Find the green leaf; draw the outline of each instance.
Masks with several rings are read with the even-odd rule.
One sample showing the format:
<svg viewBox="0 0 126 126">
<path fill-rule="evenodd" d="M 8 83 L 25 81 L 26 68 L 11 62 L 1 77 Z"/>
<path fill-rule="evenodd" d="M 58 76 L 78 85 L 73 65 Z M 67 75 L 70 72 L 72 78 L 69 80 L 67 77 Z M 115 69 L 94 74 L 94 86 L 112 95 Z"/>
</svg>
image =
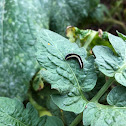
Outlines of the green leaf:
<svg viewBox="0 0 126 126">
<path fill-rule="evenodd" d="M 125 55 L 126 46 L 125 48 L 125 43 L 122 38 L 116 36 L 111 34 L 109 34 L 108 37 L 111 44 L 115 50 L 119 57 L 120 57 L 124 60 L 126 53 Z"/>
<path fill-rule="evenodd" d="M 27 1 L 23 0 L 22 1 L 14 0 L 7 0 L 6 2 L 3 0 L 0 3 L 0 56 L 0 71 L 1 69 L 0 76 L 0 87 L 1 91 L 0 92 L 0 96 L 15 97 L 17 97 L 23 100 L 25 99 L 28 88 L 30 83 L 29 82 L 37 71 L 38 63 L 37 63 L 34 55 L 35 53 L 35 48 L 34 46 L 36 42 L 36 35 L 41 28 L 43 27 L 48 28 L 48 19 L 44 9 L 41 5 L 39 0 L 34 1 L 34 0 Z"/>
<path fill-rule="evenodd" d="M 105 46 L 95 46 L 93 49 L 94 55 L 95 53 L 96 58 L 95 60 L 98 66 L 100 71 L 106 75 L 112 77 L 114 76 L 116 70 L 117 72 L 118 68 L 119 67 L 117 67 L 120 62 L 118 61 L 120 61 L 118 57 L 114 55 L 111 49 Z"/>
<path fill-rule="evenodd" d="M 126 40 L 126 36 L 123 34 L 117 31 L 116 31 L 119 37 L 123 39 L 125 42 Z"/>
<path fill-rule="evenodd" d="M 121 84 L 125 86 L 126 86 L 126 71 L 125 73 L 126 66 L 125 62 L 126 58 L 125 50 L 126 50 L 125 42 L 119 37 L 117 37 L 111 34 L 109 34 L 109 40 L 113 47 L 116 53 L 115 55 L 110 48 L 103 46 L 95 46 L 93 49 L 93 51 L 96 57 L 96 60 L 95 60 L 99 68 L 99 70 L 107 76 L 111 77 L 115 77 L 116 81 Z"/>
<path fill-rule="evenodd" d="M 46 108 L 50 111 L 53 116 L 56 116 L 63 120 L 65 126 L 66 125 L 70 125 L 73 120 L 74 120 L 76 116 L 77 115 L 71 112 L 61 110 L 55 103 L 54 105 L 53 99 L 52 101 L 51 97 L 47 99 L 46 104 Z"/>
<path fill-rule="evenodd" d="M 90 57 L 86 59 L 86 53 L 85 48 L 80 48 L 74 43 L 70 43 L 68 40 L 61 36 L 55 33 L 48 30 L 44 30 L 44 28 L 41 32 L 41 34 L 38 38 L 37 50 L 38 50 L 37 54 L 37 59 L 40 64 L 45 70 L 42 71 L 42 75 L 43 79 L 50 83 L 52 88 L 56 89 L 62 93 L 66 93 L 70 96 L 84 100 L 82 104 L 84 104 L 86 99 L 84 97 L 83 92 L 85 92 L 89 91 L 93 89 L 96 83 L 97 78 L 94 66 L 94 61 L 93 57 Z M 79 64 L 77 61 L 78 60 L 72 59 L 67 61 L 65 60 L 65 56 L 70 53 L 74 53 L 80 55 L 84 64 L 84 68 L 82 69 L 80 69 Z M 81 111 L 82 111 L 84 107 L 83 106 Z M 76 112 L 74 110 L 69 110 Z M 65 97 L 66 99 L 68 98 L 66 97 Z"/>
<path fill-rule="evenodd" d="M 102 124 L 104 126 L 124 126 L 126 122 L 125 117 L 126 119 L 126 108 L 124 107 L 113 107 L 105 105 L 103 105 L 96 103 L 88 103 L 87 106 L 84 111 L 83 116 L 83 123 L 84 125 L 88 124 L 86 125 L 96 126 L 100 126 Z M 89 115 L 90 113 L 90 117 Z"/>
<path fill-rule="evenodd" d="M 124 126 L 126 123 L 126 119 L 125 121 L 126 115 L 125 117 L 126 111 L 126 110 L 122 108 L 123 109 L 104 109 L 97 112 L 95 116 L 95 119 L 92 121 L 91 126 L 98 126 L 102 124 L 102 125 L 111 126 L 109 125 L 116 126 Z"/>
<path fill-rule="evenodd" d="M 56 106 L 56 103 L 55 105 L 51 98 L 49 95 L 46 101 L 46 107 L 51 113 L 53 115 L 61 118 L 62 114 L 61 108 L 60 110 L 58 106 Z"/>
<path fill-rule="evenodd" d="M 53 116 L 49 117 L 51 116 L 46 117 L 48 116 L 45 116 L 45 119 L 43 124 L 42 125 L 47 126 L 64 126 L 63 122 L 57 117 Z M 44 118 L 43 116 L 42 118 Z M 40 125 L 40 126 L 41 126 L 41 125 Z"/>
<path fill-rule="evenodd" d="M 63 124 L 61 120 L 56 117 L 50 117 L 46 116 L 39 118 L 38 115 L 37 111 L 36 111 L 29 102 L 27 105 L 25 110 L 23 105 L 19 100 L 15 99 L 11 99 L 3 97 L 0 97 L 0 124 L 4 125 L 8 125 L 23 126 L 52 126 L 52 125 L 55 126 L 59 126 L 59 125 L 63 126 Z"/>
<path fill-rule="evenodd" d="M 107 101 L 110 105 L 114 105 L 119 107 L 123 107 L 126 106 L 126 98 L 125 100 L 126 96 L 126 88 L 122 86 L 117 86 L 113 88 L 110 92 L 107 97 Z"/>
<path fill-rule="evenodd" d="M 74 96 L 64 95 L 52 95 L 52 99 L 53 101 L 57 106 L 65 111 L 70 111 L 76 113 L 80 113 L 84 110 L 86 103 L 86 101 L 80 96 L 72 95 Z"/>
<path fill-rule="evenodd" d="M 83 125 L 85 125 L 86 126 L 91 124 L 91 122 L 95 117 L 95 113 L 97 112 L 97 108 L 96 104 L 90 102 L 90 103 L 87 104 L 83 113 Z"/>
<path fill-rule="evenodd" d="M 41 72 L 43 77 L 47 82 L 51 83 L 53 89 L 54 88 L 55 88 L 62 92 L 66 92 L 70 90 L 73 91 L 80 87 L 85 92 L 93 89 L 96 83 L 97 77 L 95 71 L 94 65 L 93 64 L 94 60 L 93 57 L 89 57 L 86 61 L 86 52 L 84 48 L 80 48 L 74 43 L 70 43 L 68 40 L 61 36 L 55 33 L 48 30 L 42 30 L 41 33 L 40 37 L 38 39 L 38 44 L 37 49 L 38 51 L 36 55 L 37 55 L 37 59 L 41 66 L 45 68 L 47 70 L 44 70 Z M 74 53 L 80 55 L 84 64 L 84 68 L 82 69 L 80 69 L 78 61 L 72 59 L 68 61 L 65 60 L 65 56 L 70 53 Z M 90 81 L 87 80 L 91 79 L 90 80 Z M 75 85 L 75 87 L 72 86 Z"/>
</svg>

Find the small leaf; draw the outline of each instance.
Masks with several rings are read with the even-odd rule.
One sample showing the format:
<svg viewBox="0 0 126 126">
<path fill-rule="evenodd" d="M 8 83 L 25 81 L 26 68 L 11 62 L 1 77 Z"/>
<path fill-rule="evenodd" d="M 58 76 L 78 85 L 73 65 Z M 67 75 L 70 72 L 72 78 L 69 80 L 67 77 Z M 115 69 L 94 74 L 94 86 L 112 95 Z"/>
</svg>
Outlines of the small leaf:
<svg viewBox="0 0 126 126">
<path fill-rule="evenodd" d="M 86 101 L 83 100 L 81 96 L 77 96 L 75 95 L 71 96 L 67 95 L 52 95 L 52 99 L 53 101 L 57 106 L 65 111 L 70 111 L 78 114 L 79 113 L 80 113 L 84 110 L 86 102 Z"/>
<path fill-rule="evenodd" d="M 63 126 L 63 124 L 61 120 L 56 117 L 50 117 L 46 116 L 39 118 L 38 115 L 37 111 L 36 111 L 29 102 L 27 105 L 25 110 L 23 105 L 19 100 L 15 99 L 11 99 L 3 97 L 0 97 L 0 124 L 5 125 L 23 126 L 41 126 L 45 125 L 50 126 L 61 126 L 59 125 Z"/>
<path fill-rule="evenodd" d="M 118 66 L 119 62 L 120 64 L 120 59 L 116 56 L 114 55 L 111 49 L 105 46 L 95 46 L 93 49 L 94 55 L 95 53 L 96 58 L 95 60 L 98 66 L 100 71 L 106 75 L 106 76 L 113 77 L 115 73 L 115 71 L 117 71 L 119 67 Z"/>
<path fill-rule="evenodd" d="M 117 31 L 116 31 L 119 37 L 123 39 L 125 42 L 126 40 L 126 36 L 123 34 Z"/>
<path fill-rule="evenodd" d="M 114 53 L 113 52 L 110 48 L 103 46 L 95 46 L 93 49 L 94 55 L 95 53 L 96 58 L 95 60 L 99 68 L 99 70 L 107 76 L 111 77 L 115 77 L 116 81 L 121 84 L 125 86 L 126 86 L 126 62 L 125 64 L 126 56 L 126 45 L 124 40 L 119 37 L 117 37 L 113 35 L 109 34 L 109 40 L 115 50 L 116 54 Z"/>
<path fill-rule="evenodd" d="M 122 86 L 117 86 L 113 88 L 110 92 L 107 97 L 107 101 L 110 105 L 114 105 L 119 107 L 123 107 L 126 106 L 126 88 Z"/>
<path fill-rule="evenodd" d="M 108 37 L 110 42 L 118 55 L 123 59 L 125 59 L 126 55 L 126 51 L 125 53 L 126 48 L 125 43 L 122 38 L 116 36 L 111 34 L 109 34 Z"/>
</svg>

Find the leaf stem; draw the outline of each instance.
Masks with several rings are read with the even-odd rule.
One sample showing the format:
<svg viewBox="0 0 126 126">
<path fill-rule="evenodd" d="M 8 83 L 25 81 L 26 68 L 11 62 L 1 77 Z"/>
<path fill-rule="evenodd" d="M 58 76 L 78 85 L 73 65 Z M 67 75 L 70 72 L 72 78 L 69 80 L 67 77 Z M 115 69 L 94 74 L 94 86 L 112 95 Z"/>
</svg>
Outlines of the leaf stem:
<svg viewBox="0 0 126 126">
<path fill-rule="evenodd" d="M 106 91 L 111 85 L 114 80 L 114 78 L 109 78 L 109 79 L 103 86 L 96 95 L 92 98 L 90 102 L 98 102 L 98 101 L 100 98 Z"/>
<path fill-rule="evenodd" d="M 96 36 L 97 32 L 92 30 L 92 31 L 88 38 L 87 39 L 86 43 L 84 44 L 84 48 L 87 49 L 87 48 L 94 38 Z"/>
<path fill-rule="evenodd" d="M 82 117 L 83 113 L 80 113 L 69 126 L 77 126 L 77 125 L 82 119 Z"/>
<path fill-rule="evenodd" d="M 105 17 L 104 22 L 106 23 L 110 23 L 120 25 L 124 30 L 126 33 L 126 25 L 122 22 L 118 20 L 112 18 L 108 18 L 106 19 Z"/>
</svg>

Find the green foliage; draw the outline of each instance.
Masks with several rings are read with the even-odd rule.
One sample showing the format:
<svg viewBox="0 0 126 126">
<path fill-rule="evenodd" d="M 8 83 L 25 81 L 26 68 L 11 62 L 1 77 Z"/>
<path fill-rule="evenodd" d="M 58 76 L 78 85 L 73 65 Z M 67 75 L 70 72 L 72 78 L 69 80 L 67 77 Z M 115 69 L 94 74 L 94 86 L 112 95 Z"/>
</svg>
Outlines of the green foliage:
<svg viewBox="0 0 126 126">
<path fill-rule="evenodd" d="M 107 97 L 107 102 L 105 102 L 106 96 L 102 100 L 106 103 L 111 105 L 103 105 L 98 102 L 101 97 L 112 84 L 114 80 L 123 85 L 125 85 L 124 81 L 125 75 L 125 66 L 124 62 L 125 58 L 125 43 L 122 39 L 111 34 L 108 35 L 108 39 L 114 49 L 114 53 L 110 48 L 106 46 L 96 46 L 92 49 L 96 57 L 95 61 L 96 65 L 95 67 L 94 63 L 94 59 L 92 56 L 88 56 L 84 47 L 79 48 L 76 43 L 71 43 L 66 39 L 57 34 L 52 32 L 48 30 L 41 30 L 41 34 L 38 38 L 37 47 L 37 51 L 36 55 L 39 63 L 44 69 L 41 73 L 44 80 L 51 84 L 51 88 L 54 88 L 60 92 L 57 94 L 53 94 L 52 97 L 53 102 L 61 109 L 65 111 L 71 111 L 78 114 L 83 112 L 83 125 L 99 126 L 100 124 L 107 125 L 113 125 L 111 126 L 117 125 L 121 126 L 125 124 L 125 119 L 124 121 L 125 115 L 122 119 L 120 115 L 124 115 L 126 111 L 125 108 L 120 108 L 125 105 L 125 91 L 124 87 L 114 87 Z M 66 61 L 65 56 L 70 53 L 74 53 L 80 55 L 81 58 L 84 64 L 84 68 L 80 69 L 77 61 L 73 59 Z M 99 74 L 100 71 L 104 74 L 110 77 L 115 77 L 115 79 L 113 78 L 106 80 L 104 76 Z M 118 79 L 117 73 L 123 74 L 123 78 Z M 97 76 L 98 74 L 99 79 L 96 85 Z M 123 122 L 118 122 L 119 118 L 123 120 Z M 93 91 L 95 96 L 90 96 Z M 120 64 L 121 68 L 117 68 Z M 88 97 L 89 101 L 85 98 Z M 84 36 L 86 37 L 87 32 Z M 97 87 L 94 88 L 95 84 Z M 97 67 L 99 70 L 98 72 Z"/>
<path fill-rule="evenodd" d="M 96 60 L 95 60 L 99 68 L 99 70 L 107 76 L 111 77 L 115 77 L 116 81 L 121 84 L 125 86 L 126 86 L 126 82 L 125 75 L 126 77 L 125 68 L 126 68 L 125 61 L 125 49 L 126 51 L 125 41 L 119 37 L 117 37 L 111 34 L 109 34 L 109 40 L 113 47 L 116 53 L 115 55 L 110 48 L 103 46 L 98 46 L 94 47 L 93 51 L 96 57 Z M 100 55 L 99 53 L 100 51 Z"/>
<path fill-rule="evenodd" d="M 18 100 L 17 99 L 13 99 L 2 97 L 0 97 L 0 125 L 5 126 L 9 125 L 20 126 L 53 126 L 51 125 L 56 126 L 63 126 L 63 124 L 61 120 L 56 117 L 52 117 L 44 116 L 40 118 L 38 116 L 38 112 L 34 109 L 30 103 L 27 104 L 26 108 L 24 108 L 23 104 Z"/>
<path fill-rule="evenodd" d="M 126 94 L 126 88 L 125 88 L 121 86 L 117 86 L 113 88 L 110 92 L 107 97 L 107 102 L 111 105 L 122 107 L 125 107 L 126 105 L 126 98 L 125 100 Z"/>
<path fill-rule="evenodd" d="M 68 27 L 66 31 L 66 36 L 68 37 L 71 42 L 73 42 L 78 43 L 76 44 L 80 47 L 82 47 L 85 46 L 83 47 L 90 49 L 88 50 L 92 49 L 95 45 L 104 45 L 109 47 L 112 48 L 111 44 L 108 42 L 108 32 L 105 32 L 100 29 L 98 31 L 90 30 L 92 29 L 82 30 L 76 27 Z"/>
<path fill-rule="evenodd" d="M 126 48 L 126 36 L 119 32 L 117 32 L 119 37 L 113 35 L 100 29 L 96 31 L 88 29 L 85 31 L 72 26 L 78 26 L 83 25 L 86 21 L 99 22 L 103 21 L 104 13 L 105 11 L 109 16 L 109 14 L 105 6 L 101 4 L 99 0 L 77 0 L 79 1 L 71 0 L 27 0 L 29 1 L 23 0 L 22 1 L 16 0 L 1 0 L 0 3 L 0 79 L 0 96 L 12 97 L 17 97 L 14 99 L 0 97 L 0 125 L 5 126 L 9 125 L 20 126 L 69 126 L 80 126 L 84 125 L 97 126 L 101 125 L 110 126 L 124 126 L 126 123 L 125 119 L 126 117 L 126 104 L 125 100 L 126 82 L 126 56 L 125 52 Z M 81 70 L 78 60 L 73 58 L 66 60 L 65 58 L 69 53 L 73 53 L 79 55 L 83 63 L 84 66 Z M 65 36 L 65 30 L 67 26 L 66 34 L 69 40 L 61 36 L 61 35 Z M 26 105 L 29 100 L 31 102 Z M 45 29 L 51 29 L 51 31 Z M 58 33 L 51 32 L 53 31 Z"/>
<path fill-rule="evenodd" d="M 35 48 L 34 46 L 36 39 L 36 34 L 38 30 L 39 32 L 40 26 L 43 27 L 47 28 L 48 25 L 44 25 L 44 23 L 46 19 L 46 15 L 41 16 L 42 11 L 41 13 L 42 8 L 39 6 L 32 6 L 35 5 L 39 5 L 39 1 L 27 1 L 7 0 L 6 2 L 4 1 L 1 2 L 2 6 L 2 16 L 1 25 L 2 29 L 0 31 L 2 32 L 1 35 L 2 35 L 0 39 L 1 47 L 1 56 L 2 58 L 0 62 L 0 70 L 1 68 L 0 77 L 0 86 L 1 90 L 0 95 L 3 96 L 13 97 L 17 97 L 23 100 L 26 98 L 27 92 L 29 86 L 29 82 L 35 73 L 36 73 L 38 64 L 35 59 L 34 56 L 35 52 Z M 43 16 L 45 16 L 44 20 L 43 21 Z"/>
<path fill-rule="evenodd" d="M 29 83 L 32 79 L 35 74 L 39 71 L 39 67 L 37 61 L 36 63 L 35 54 L 36 50 L 34 45 L 36 44 L 36 36 L 38 35 L 41 28 L 51 29 L 58 32 L 63 35 L 65 35 L 65 30 L 68 25 L 77 25 L 81 19 L 82 20 L 83 20 L 88 17 L 89 13 L 91 13 L 99 4 L 99 0 L 94 1 L 92 2 L 88 0 L 78 0 L 80 1 L 76 2 L 73 0 L 68 1 L 66 0 L 60 0 L 62 1 L 54 0 L 49 0 L 45 1 L 41 0 L 32 0 L 28 1 L 24 0 L 20 1 L 16 0 L 1 0 L 0 3 L 0 70 L 1 68 L 0 77 L 0 87 L 1 89 L 0 96 L 15 97 L 15 96 L 22 100 L 26 99 L 27 92 L 29 87 Z M 38 83 L 38 87 L 34 86 L 34 84 L 33 83 L 34 88 L 38 89 L 39 88 L 39 84 Z M 64 17 L 63 19 L 61 15 L 65 16 Z"/>
<path fill-rule="evenodd" d="M 77 115 L 71 112 L 64 111 L 59 108 L 59 107 L 55 105 L 50 96 L 51 95 L 59 93 L 56 90 L 52 89 L 51 90 L 49 85 L 45 83 L 44 87 L 41 91 L 37 92 L 33 92 L 32 90 L 32 100 L 30 97 L 30 101 L 35 107 L 39 112 L 40 117 L 43 113 L 43 115 L 45 114 L 50 115 L 51 112 L 51 115 L 56 116 L 62 119 L 64 123 L 64 125 L 68 125 L 71 124 L 71 123 Z M 37 100 L 36 98 L 37 96 Z"/>
<path fill-rule="evenodd" d="M 51 30 L 52 30 L 63 35 L 65 34 L 65 30 L 67 26 L 76 26 L 81 22 L 79 21 L 84 22 L 86 19 L 90 18 L 90 19 L 94 18 L 93 19 L 98 21 L 98 20 L 102 19 L 103 16 L 104 18 L 104 12 L 103 8 L 104 8 L 100 3 L 99 5 L 99 0 L 93 0 L 95 1 L 89 0 L 77 0 L 79 1 L 71 0 L 56 0 L 52 0 L 51 7 L 52 5 L 51 14 Z M 94 11 L 95 13 L 96 14 L 100 16 L 93 15 Z"/>
<path fill-rule="evenodd" d="M 88 109 L 84 110 L 83 123 L 85 125 L 98 126 L 102 124 L 103 125 L 108 126 L 112 125 L 110 126 L 121 126 L 125 125 L 126 121 L 125 119 L 126 117 L 126 108 L 124 107 L 125 108 L 118 107 L 114 107 L 99 105 L 95 103 L 89 103 L 88 105 L 87 103 L 87 108 Z"/>
<path fill-rule="evenodd" d="M 126 40 L 126 36 L 123 34 L 117 31 L 118 36 L 121 37 L 125 42 Z"/>
<path fill-rule="evenodd" d="M 42 67 L 46 69 L 41 72 L 44 79 L 45 80 L 49 83 L 50 83 L 52 88 L 56 89 L 60 92 L 62 93 L 66 93 L 68 95 L 63 96 L 59 96 L 59 95 L 55 97 L 56 99 L 57 104 L 61 109 L 78 113 L 82 112 L 84 108 L 85 101 L 82 100 L 86 98 L 84 98 L 83 93 L 89 91 L 93 89 L 96 83 L 97 78 L 93 62 L 94 61 L 93 57 L 90 57 L 86 60 L 85 58 L 87 57 L 86 52 L 84 48 L 79 48 L 75 43 L 73 44 L 71 43 L 66 39 L 57 34 L 47 30 L 42 30 L 41 33 L 42 33 L 40 37 L 38 39 L 37 49 L 38 51 L 36 55 L 37 55 L 37 59 L 41 65 Z M 81 56 L 84 63 L 84 67 L 81 71 L 79 68 L 78 62 L 74 60 L 67 61 L 65 60 L 65 56 L 70 53 L 75 53 L 80 55 Z M 77 105 L 80 105 L 79 109 L 78 107 L 76 108 Z M 72 104 L 75 103 L 75 105 Z M 64 102 L 61 101 L 63 100 Z"/>
</svg>

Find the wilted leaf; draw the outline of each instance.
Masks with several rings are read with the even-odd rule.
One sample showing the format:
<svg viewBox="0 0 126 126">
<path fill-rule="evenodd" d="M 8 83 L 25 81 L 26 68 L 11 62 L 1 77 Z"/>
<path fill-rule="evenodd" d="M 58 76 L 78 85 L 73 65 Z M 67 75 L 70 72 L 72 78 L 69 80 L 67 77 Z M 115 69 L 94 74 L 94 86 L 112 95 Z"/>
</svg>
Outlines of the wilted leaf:
<svg viewBox="0 0 126 126">
<path fill-rule="evenodd" d="M 103 31 L 100 29 L 98 31 L 90 30 L 91 29 L 83 30 L 76 27 L 67 27 L 66 32 L 66 36 L 68 37 L 71 42 L 73 42 L 78 43 L 76 44 L 80 47 L 87 47 L 86 45 L 88 42 L 89 41 L 91 42 L 88 44 L 88 48 L 91 49 L 96 45 L 104 45 L 109 47 L 112 48 L 112 47 L 108 40 L 108 33 Z"/>
<path fill-rule="evenodd" d="M 32 85 L 35 91 L 39 91 L 43 89 L 44 87 L 44 82 L 43 82 L 41 73 L 40 72 L 42 71 L 39 71 L 35 76 L 34 80 L 32 81 Z"/>
</svg>

